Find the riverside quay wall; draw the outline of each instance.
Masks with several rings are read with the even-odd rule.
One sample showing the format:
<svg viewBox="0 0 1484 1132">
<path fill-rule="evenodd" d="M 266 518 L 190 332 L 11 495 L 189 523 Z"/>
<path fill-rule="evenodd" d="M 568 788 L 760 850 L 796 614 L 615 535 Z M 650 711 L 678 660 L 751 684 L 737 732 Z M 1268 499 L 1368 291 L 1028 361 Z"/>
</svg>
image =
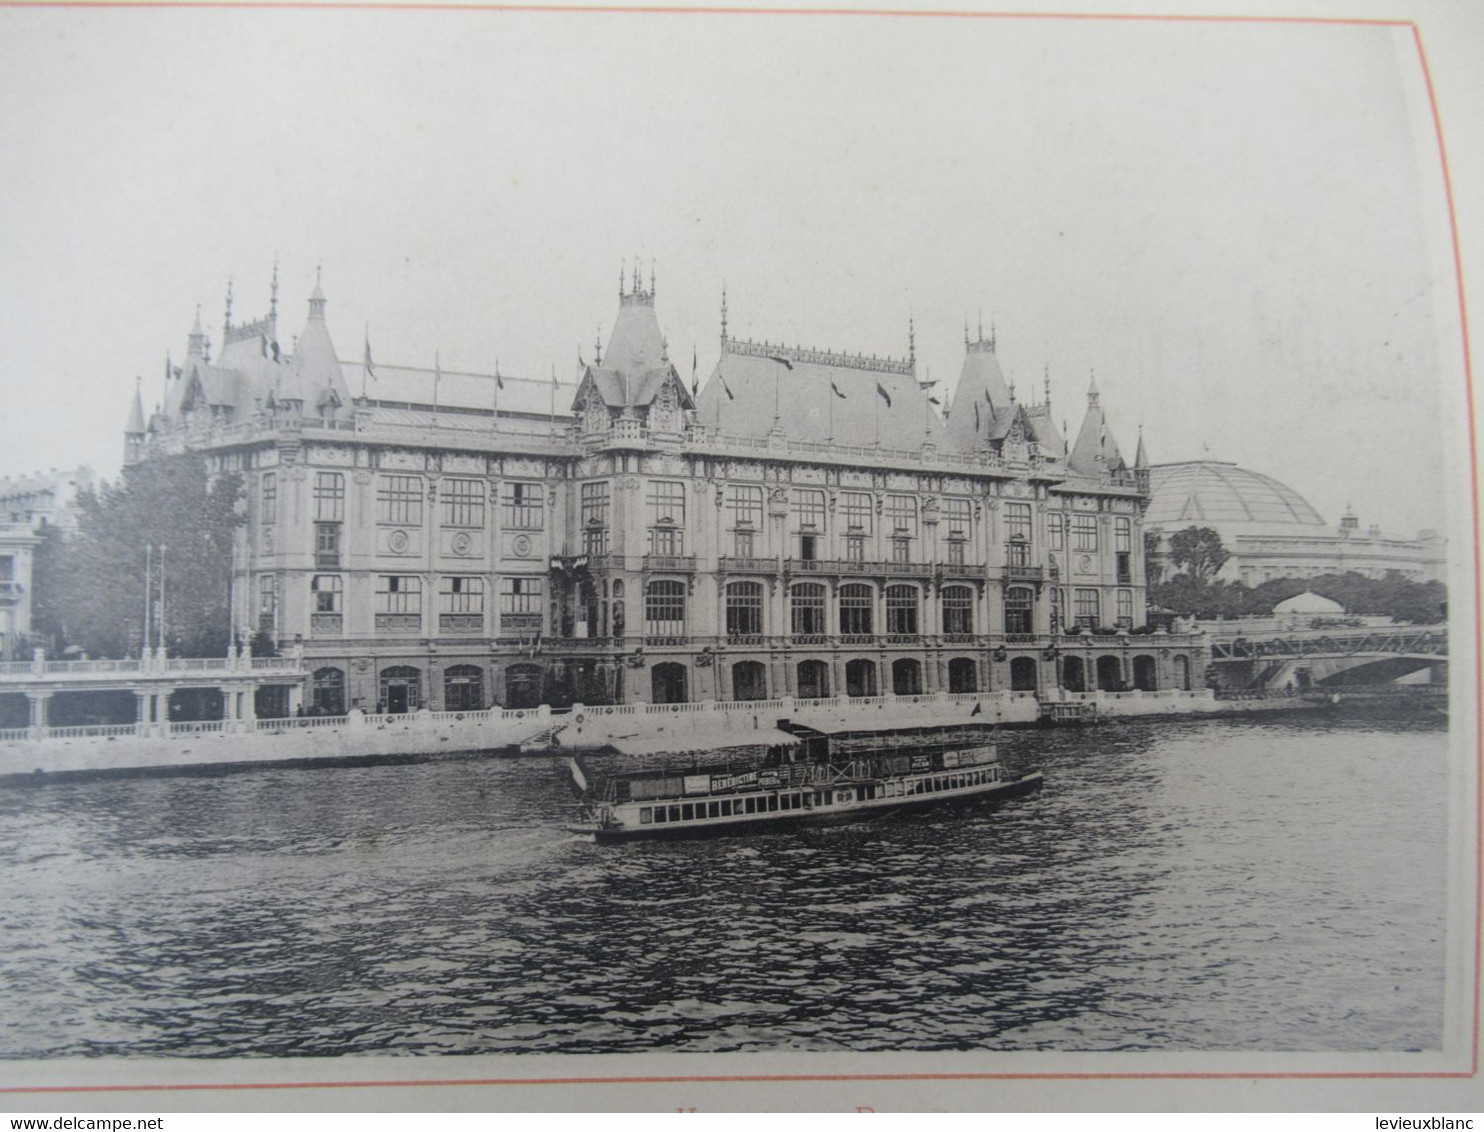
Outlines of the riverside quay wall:
<svg viewBox="0 0 1484 1132">
<path fill-rule="evenodd" d="M 606 748 L 638 752 L 677 752 L 727 749 L 768 743 L 782 720 L 825 731 L 997 725 L 1032 726 L 1050 715 L 1053 705 L 1079 705 L 1083 719 L 1197 715 L 1303 706 L 1295 700 L 1244 704 L 1218 700 L 1213 692 L 1130 692 L 1061 693 L 1044 699 L 1031 693 L 953 694 L 624 705 L 416 713 L 256 720 L 220 720 L 186 723 L 143 723 L 56 729 L 43 738 L 22 729 L 0 732 L 0 780 L 30 780 L 49 775 L 222 766 L 333 763 L 348 760 L 389 759 L 472 752 L 547 753 Z"/>
</svg>

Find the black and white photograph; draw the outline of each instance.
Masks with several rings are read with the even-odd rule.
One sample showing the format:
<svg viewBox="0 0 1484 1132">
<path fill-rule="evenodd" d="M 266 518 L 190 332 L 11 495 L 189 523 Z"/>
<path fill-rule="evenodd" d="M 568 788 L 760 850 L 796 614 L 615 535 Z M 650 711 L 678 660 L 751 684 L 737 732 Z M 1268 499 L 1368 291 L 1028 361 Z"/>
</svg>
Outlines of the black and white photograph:
<svg viewBox="0 0 1484 1132">
<path fill-rule="evenodd" d="M 1094 1077 L 1114 1108 L 1205 1086 L 1208 1107 L 1376 1107 L 1372 1097 L 1478 1098 L 1478 556 L 1475 420 L 1458 230 L 1478 213 L 1450 178 L 1480 176 L 1456 76 L 1484 39 L 1436 35 L 1408 4 L 1244 16 L 1103 9 L 967 11 L 230 5 L 0 5 L 0 1036 L 0 1086 L 7 1106 L 120 1108 L 1057 1109 Z"/>
</svg>

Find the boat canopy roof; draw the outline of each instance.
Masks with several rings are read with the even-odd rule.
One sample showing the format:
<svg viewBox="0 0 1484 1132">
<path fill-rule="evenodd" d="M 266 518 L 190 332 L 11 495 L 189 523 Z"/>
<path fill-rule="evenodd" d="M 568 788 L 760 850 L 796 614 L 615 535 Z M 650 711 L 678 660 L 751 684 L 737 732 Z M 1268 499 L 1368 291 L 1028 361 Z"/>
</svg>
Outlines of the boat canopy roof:
<svg viewBox="0 0 1484 1132">
<path fill-rule="evenodd" d="M 800 737 L 772 727 L 753 729 L 703 728 L 683 728 L 651 734 L 612 738 L 608 743 L 623 754 L 638 755 L 701 752 L 719 752 L 741 748 L 795 746 L 802 742 Z"/>
</svg>

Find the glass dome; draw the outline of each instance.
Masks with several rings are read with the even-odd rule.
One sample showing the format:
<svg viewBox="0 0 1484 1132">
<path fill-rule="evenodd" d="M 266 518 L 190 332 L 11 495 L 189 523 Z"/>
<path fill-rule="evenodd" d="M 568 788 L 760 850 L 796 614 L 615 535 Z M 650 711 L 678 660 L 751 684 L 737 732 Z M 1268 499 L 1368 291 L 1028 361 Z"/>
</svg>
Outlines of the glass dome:
<svg viewBox="0 0 1484 1132">
<path fill-rule="evenodd" d="M 1326 527 L 1325 521 L 1297 492 L 1275 479 L 1224 461 L 1196 461 L 1150 467 L 1151 500 L 1145 518 L 1146 526 L 1175 527 L 1206 524 L 1218 528 L 1291 526 Z"/>
</svg>

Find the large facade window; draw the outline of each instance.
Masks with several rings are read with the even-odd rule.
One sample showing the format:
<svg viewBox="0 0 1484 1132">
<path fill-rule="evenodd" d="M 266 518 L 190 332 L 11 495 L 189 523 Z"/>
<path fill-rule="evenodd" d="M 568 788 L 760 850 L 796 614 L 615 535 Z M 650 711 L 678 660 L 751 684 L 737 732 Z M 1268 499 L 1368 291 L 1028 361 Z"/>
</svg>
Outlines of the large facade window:
<svg viewBox="0 0 1484 1132">
<path fill-rule="evenodd" d="M 277 516 L 277 483 L 276 472 L 266 472 L 262 474 L 261 485 L 261 492 L 260 521 L 265 524 L 275 523 Z"/>
<path fill-rule="evenodd" d="M 686 585 L 681 581 L 657 580 L 649 583 L 646 593 L 645 614 L 645 630 L 647 635 L 664 636 L 682 636 L 686 633 L 685 616 Z"/>
<path fill-rule="evenodd" d="M 312 614 L 337 614 L 342 612 L 343 581 L 339 575 L 316 575 L 311 580 Z"/>
<path fill-rule="evenodd" d="M 584 553 L 591 555 L 607 554 L 608 550 L 608 535 L 610 508 L 610 491 L 608 481 L 596 481 L 582 484 L 580 490 L 580 516 Z"/>
<path fill-rule="evenodd" d="M 945 635 L 969 635 L 973 633 L 973 590 L 964 586 L 952 586 L 943 588 L 941 597 L 942 631 Z"/>
<path fill-rule="evenodd" d="M 865 561 L 865 536 L 857 534 L 846 535 L 845 542 L 845 561 L 860 563 Z"/>
<path fill-rule="evenodd" d="M 278 588 L 276 575 L 262 575 L 259 580 L 258 617 L 259 632 L 273 635 L 276 624 Z"/>
<path fill-rule="evenodd" d="M 676 556 L 684 554 L 685 488 L 683 483 L 664 481 L 650 481 L 646 503 L 650 532 L 650 553 L 655 555 Z"/>
<path fill-rule="evenodd" d="M 423 489 L 421 478 L 408 476 L 382 476 L 378 482 L 377 499 L 377 517 L 379 523 L 404 525 L 420 525 L 422 521 Z"/>
<path fill-rule="evenodd" d="M 344 476 L 340 473 L 316 472 L 314 491 L 315 522 L 344 523 L 345 491 Z"/>
<path fill-rule="evenodd" d="M 345 715 L 345 680 L 344 671 L 337 667 L 324 667 L 314 671 L 312 678 L 312 692 L 311 705 L 314 715 Z"/>
<path fill-rule="evenodd" d="M 734 582 L 727 585 L 726 594 L 726 631 L 729 637 L 760 636 L 763 632 L 763 585 L 755 582 Z"/>
<path fill-rule="evenodd" d="M 501 614 L 533 615 L 539 619 L 542 610 L 543 590 L 542 579 L 529 577 L 506 577 L 501 582 Z"/>
<path fill-rule="evenodd" d="M 812 489 L 793 489 L 791 505 L 796 530 L 810 532 L 822 532 L 825 528 L 826 502 L 824 492 Z"/>
<path fill-rule="evenodd" d="M 336 569 L 340 567 L 341 547 L 343 524 L 336 522 L 316 522 L 315 527 L 315 565 L 323 569 Z"/>
<path fill-rule="evenodd" d="M 1100 611 L 1099 590 L 1091 588 L 1077 588 L 1073 594 L 1075 624 L 1084 628 L 1096 628 L 1099 624 Z"/>
<path fill-rule="evenodd" d="M 1121 517 L 1115 520 L 1115 559 L 1118 583 L 1132 583 L 1131 560 L 1131 546 L 1132 534 L 1130 519 Z"/>
<path fill-rule="evenodd" d="M 1076 514 L 1071 517 L 1072 548 L 1074 552 L 1096 552 L 1098 548 L 1097 523 L 1096 516 L 1088 514 Z"/>
<path fill-rule="evenodd" d="M 1007 541 L 1018 541 L 1029 544 L 1031 536 L 1031 505 L 1027 503 L 1006 503 L 1004 507 L 1005 525 L 1005 534 Z"/>
<path fill-rule="evenodd" d="M 485 524 L 485 488 L 482 481 L 467 479 L 446 479 L 442 487 L 442 522 L 445 527 L 482 528 Z"/>
<path fill-rule="evenodd" d="M 444 697 L 443 710 L 448 711 L 478 711 L 483 709 L 483 672 L 479 667 L 472 665 L 451 665 L 444 672 Z"/>
<path fill-rule="evenodd" d="M 919 612 L 920 594 L 916 587 L 908 585 L 893 585 L 886 588 L 886 632 L 892 635 L 916 635 L 919 631 Z"/>
<path fill-rule="evenodd" d="M 1062 551 L 1064 547 L 1064 517 L 1062 513 L 1053 511 L 1047 515 L 1047 535 L 1048 549 L 1052 551 Z"/>
<path fill-rule="evenodd" d="M 885 502 L 885 527 L 895 538 L 914 539 L 918 536 L 918 510 L 916 497 L 901 495 L 887 495 Z"/>
<path fill-rule="evenodd" d="M 439 580 L 440 612 L 455 614 L 480 614 L 484 613 L 485 591 L 484 578 L 471 576 L 444 576 Z"/>
<path fill-rule="evenodd" d="M 1117 621 L 1119 626 L 1125 628 L 1133 627 L 1133 594 L 1131 590 L 1125 589 L 1119 589 L 1116 594 L 1117 608 Z"/>
<path fill-rule="evenodd" d="M 502 514 L 503 524 L 506 529 L 541 530 L 544 524 L 543 505 L 543 484 L 527 482 L 506 482 L 502 489 Z"/>
<path fill-rule="evenodd" d="M 972 533 L 972 505 L 970 500 L 958 497 L 950 497 L 943 500 L 942 519 L 946 550 L 946 562 L 950 565 L 964 565 L 966 560 L 966 549 Z"/>
<path fill-rule="evenodd" d="M 384 576 L 378 576 L 376 594 L 376 613 L 381 614 L 421 614 L 423 589 L 421 578 L 416 576 Z"/>
<path fill-rule="evenodd" d="M 800 583 L 793 586 L 791 592 L 791 632 L 796 635 L 822 635 L 826 633 L 825 586 L 817 583 Z"/>
<path fill-rule="evenodd" d="M 846 635 L 869 635 L 874 633 L 874 621 L 873 617 L 874 595 L 870 586 L 852 583 L 841 586 L 839 592 L 839 613 L 840 633 Z"/>
<path fill-rule="evenodd" d="M 1007 635 L 1025 636 L 1032 634 L 1033 596 L 1031 589 L 1020 587 L 1013 587 L 1006 591 L 1004 602 L 1005 631 Z"/>
<path fill-rule="evenodd" d="M 728 504 L 732 527 L 745 527 L 755 529 L 761 525 L 763 500 L 761 487 L 750 485 L 731 485 L 728 494 Z"/>
<path fill-rule="evenodd" d="M 872 498 L 869 494 L 854 492 L 843 492 L 840 497 L 840 511 L 844 528 L 848 532 L 868 535 L 872 534 Z"/>
</svg>

